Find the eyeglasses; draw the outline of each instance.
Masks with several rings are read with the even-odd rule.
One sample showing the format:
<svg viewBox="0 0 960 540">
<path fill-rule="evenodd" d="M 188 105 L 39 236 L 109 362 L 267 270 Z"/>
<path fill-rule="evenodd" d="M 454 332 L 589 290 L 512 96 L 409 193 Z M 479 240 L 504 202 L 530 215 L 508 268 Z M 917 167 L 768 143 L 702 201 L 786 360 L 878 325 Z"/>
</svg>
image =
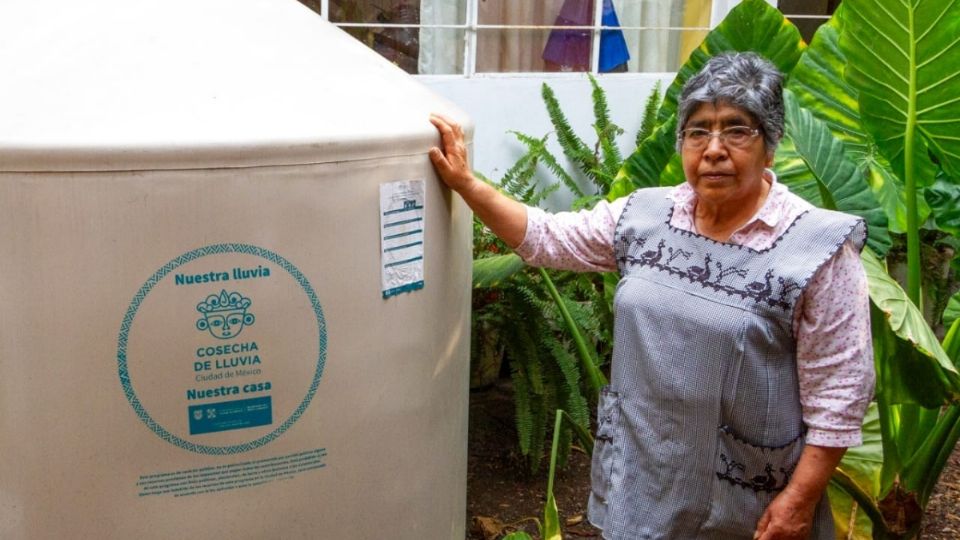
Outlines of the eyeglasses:
<svg viewBox="0 0 960 540">
<path fill-rule="evenodd" d="M 682 144 L 683 147 L 691 150 L 703 150 L 714 136 L 718 137 L 719 141 L 728 148 L 744 148 L 750 145 L 753 138 L 759 135 L 760 130 L 756 128 L 751 128 L 747 126 L 731 126 L 719 131 L 711 131 L 701 128 L 688 128 L 681 131 L 683 139 Z"/>
</svg>

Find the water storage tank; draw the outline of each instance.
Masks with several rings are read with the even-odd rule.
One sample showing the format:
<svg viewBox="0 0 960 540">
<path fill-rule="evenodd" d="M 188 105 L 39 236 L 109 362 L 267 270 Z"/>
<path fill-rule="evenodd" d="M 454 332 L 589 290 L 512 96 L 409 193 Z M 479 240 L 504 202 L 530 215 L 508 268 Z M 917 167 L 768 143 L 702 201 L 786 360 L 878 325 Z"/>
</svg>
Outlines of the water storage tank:
<svg viewBox="0 0 960 540">
<path fill-rule="evenodd" d="M 427 116 L 433 110 L 463 117 L 395 67 L 293 0 L 102 0 L 94 2 L 12 1 L 0 4 L 0 340 L 0 533 L 4 540 L 176 538 L 444 539 L 464 537 L 471 219 L 465 206 L 440 186 L 426 154 L 437 138 Z"/>
</svg>

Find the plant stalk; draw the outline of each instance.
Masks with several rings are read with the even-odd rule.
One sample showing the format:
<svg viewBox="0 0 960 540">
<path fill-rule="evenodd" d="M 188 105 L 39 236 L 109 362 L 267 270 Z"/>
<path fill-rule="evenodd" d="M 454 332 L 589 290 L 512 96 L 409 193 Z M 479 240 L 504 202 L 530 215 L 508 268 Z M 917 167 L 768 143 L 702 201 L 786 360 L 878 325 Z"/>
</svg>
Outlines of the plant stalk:
<svg viewBox="0 0 960 540">
<path fill-rule="evenodd" d="M 582 364 L 590 385 L 591 397 L 596 400 L 602 387 L 607 384 L 606 379 L 597 366 L 584 338 L 566 306 L 556 287 L 544 268 L 538 268 L 549 293 L 556 304 L 575 343 Z"/>
<path fill-rule="evenodd" d="M 873 497 L 862 489 L 848 474 L 841 469 L 837 468 L 829 481 L 845 492 L 858 504 L 860 508 L 870 519 L 876 532 L 878 528 L 884 533 L 889 533 L 889 529 L 877 504 Z"/>
<path fill-rule="evenodd" d="M 915 155 L 917 82 L 916 57 L 916 41 L 911 39 L 909 50 L 909 60 L 910 64 L 908 90 L 908 108 L 906 116 L 904 147 L 904 169 L 907 210 L 907 293 L 909 298 L 921 310 L 921 263 L 920 256 L 919 219 L 917 197 L 917 184 L 915 160 Z M 908 25 L 911 37 L 914 32 L 914 9 L 908 9 Z"/>
</svg>

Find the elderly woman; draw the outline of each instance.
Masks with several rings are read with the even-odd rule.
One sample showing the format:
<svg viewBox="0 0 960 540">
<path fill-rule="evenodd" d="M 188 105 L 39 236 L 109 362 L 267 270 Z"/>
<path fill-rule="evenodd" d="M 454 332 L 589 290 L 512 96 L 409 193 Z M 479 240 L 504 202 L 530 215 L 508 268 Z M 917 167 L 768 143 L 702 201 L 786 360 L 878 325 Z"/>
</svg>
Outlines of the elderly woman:
<svg viewBox="0 0 960 540">
<path fill-rule="evenodd" d="M 551 215 L 509 199 L 471 175 L 460 128 L 445 118 L 432 118 L 442 136 L 443 150 L 432 148 L 430 156 L 443 181 L 465 199 L 476 215 L 530 264 L 585 271 L 618 270 L 622 276 L 615 297 L 615 339 L 610 386 L 601 393 L 589 508 L 590 519 L 608 539 L 833 539 L 833 525 L 824 487 L 847 447 L 861 444 L 860 427 L 874 384 L 865 273 L 858 256 L 865 240 L 865 224 L 856 217 L 816 208 L 789 192 L 769 168 L 783 131 L 782 75 L 770 64 L 751 52 L 713 57 L 685 86 L 680 96 L 677 139 L 687 183 L 671 188 L 640 189 L 624 199 L 598 205 L 591 211 Z"/>
</svg>

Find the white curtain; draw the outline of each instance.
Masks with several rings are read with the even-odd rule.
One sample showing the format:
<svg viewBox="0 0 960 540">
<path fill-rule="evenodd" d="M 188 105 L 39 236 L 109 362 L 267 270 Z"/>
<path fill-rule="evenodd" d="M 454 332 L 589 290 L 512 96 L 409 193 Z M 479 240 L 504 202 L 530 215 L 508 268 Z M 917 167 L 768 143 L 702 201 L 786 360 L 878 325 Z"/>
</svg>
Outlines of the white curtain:
<svg viewBox="0 0 960 540">
<path fill-rule="evenodd" d="M 741 0 L 714 0 L 713 3 L 711 17 L 713 25 L 719 24 L 726 16 Z M 777 7 L 777 0 L 766 0 L 772 7 Z"/>
<path fill-rule="evenodd" d="M 549 36 L 549 30 L 507 29 L 483 30 L 478 34 L 477 45 L 477 60 L 476 64 L 478 72 L 541 72 L 546 70 L 546 65 L 542 57 L 544 47 Z M 553 25 L 565 0 L 485 0 L 479 3 L 478 23 L 484 24 L 525 25 L 547 26 Z"/>
<path fill-rule="evenodd" d="M 685 60 L 689 50 L 695 47 L 706 33 L 701 31 L 658 30 L 624 31 L 631 57 L 627 70 L 633 72 L 675 72 Z M 735 3 L 740 0 L 647 0 L 614 0 L 622 26 L 636 26 L 649 28 L 678 27 L 707 27 L 710 22 L 712 9 L 719 2 Z"/>
<path fill-rule="evenodd" d="M 435 28 L 421 28 L 418 65 L 420 74 L 458 74 L 463 72 L 463 31 L 455 29 Z M 463 23 L 466 6 L 465 0 L 420 0 L 420 21 L 422 25 L 437 24 L 458 24 Z"/>
</svg>

